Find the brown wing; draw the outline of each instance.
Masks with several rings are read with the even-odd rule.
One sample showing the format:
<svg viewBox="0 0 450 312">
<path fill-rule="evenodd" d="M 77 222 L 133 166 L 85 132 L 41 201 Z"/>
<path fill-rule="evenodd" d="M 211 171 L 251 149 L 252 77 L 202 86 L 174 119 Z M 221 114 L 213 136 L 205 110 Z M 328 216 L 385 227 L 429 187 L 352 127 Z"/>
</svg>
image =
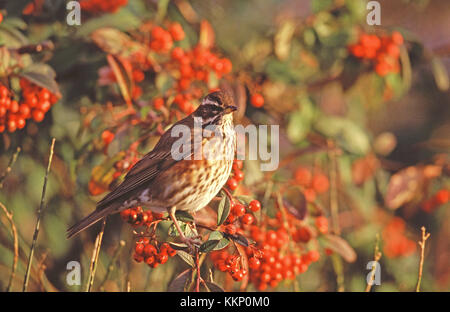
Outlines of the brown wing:
<svg viewBox="0 0 450 312">
<path fill-rule="evenodd" d="M 165 170 L 172 166 L 179 161 L 172 157 L 171 149 L 174 143 L 181 138 L 171 136 L 171 129 L 177 125 L 185 125 L 192 129 L 193 121 L 193 117 L 189 116 L 173 125 L 170 129 L 165 132 L 156 145 L 154 149 L 137 162 L 125 177 L 124 181 L 103 198 L 97 205 L 97 209 L 103 209 L 109 206 L 113 202 L 121 197 L 125 197 L 138 188 L 146 184 L 155 178 L 160 172 Z M 192 154 L 192 149 L 182 153 L 184 158 Z M 186 141 L 191 140 L 191 137 L 183 137 Z"/>
</svg>

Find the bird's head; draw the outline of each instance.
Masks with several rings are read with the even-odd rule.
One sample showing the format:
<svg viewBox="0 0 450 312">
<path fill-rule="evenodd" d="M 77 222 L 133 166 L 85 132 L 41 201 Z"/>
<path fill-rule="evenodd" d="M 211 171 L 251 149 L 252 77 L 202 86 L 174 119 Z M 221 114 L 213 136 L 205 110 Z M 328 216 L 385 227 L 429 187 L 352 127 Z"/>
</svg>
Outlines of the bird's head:
<svg viewBox="0 0 450 312">
<path fill-rule="evenodd" d="M 237 108 L 234 103 L 232 96 L 228 92 L 222 91 L 217 91 L 211 93 L 204 97 L 201 104 L 194 113 L 194 117 L 201 117 L 204 124 L 217 124 L 221 121 L 224 116 L 231 118 L 231 113 L 235 111 Z"/>
</svg>

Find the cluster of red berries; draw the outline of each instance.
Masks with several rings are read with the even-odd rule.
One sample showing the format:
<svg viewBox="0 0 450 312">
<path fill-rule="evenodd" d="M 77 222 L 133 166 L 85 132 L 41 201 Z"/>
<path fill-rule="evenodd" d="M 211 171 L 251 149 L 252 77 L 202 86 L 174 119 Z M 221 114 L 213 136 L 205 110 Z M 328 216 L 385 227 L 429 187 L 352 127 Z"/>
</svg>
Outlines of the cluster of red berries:
<svg viewBox="0 0 450 312">
<path fill-rule="evenodd" d="M 5 85 L 0 85 L 0 133 L 6 131 L 13 132 L 24 128 L 28 119 L 32 119 L 37 122 L 41 122 L 44 118 L 46 113 L 57 100 L 56 96 L 46 89 L 31 83 L 25 79 L 21 79 L 20 84 L 22 91 L 22 98 L 20 102 L 13 99 L 12 93 Z"/>
<path fill-rule="evenodd" d="M 127 5 L 128 1 L 129 0 L 82 0 L 80 3 L 81 9 L 85 11 L 89 12 L 93 14 L 108 13 L 113 13 L 117 11 L 120 7 Z"/>
<path fill-rule="evenodd" d="M 126 209 L 120 212 L 121 218 L 126 222 L 136 227 L 140 226 L 144 226 L 148 227 L 155 221 L 163 219 L 163 214 L 159 213 L 155 213 L 150 211 L 144 211 L 141 206 L 137 206 L 137 207 Z"/>
<path fill-rule="evenodd" d="M 250 236 L 256 243 L 255 248 L 246 248 L 247 254 L 249 258 L 250 280 L 258 290 L 263 291 L 269 286 L 273 288 L 277 286 L 282 280 L 293 280 L 296 275 L 306 272 L 310 264 L 319 260 L 321 254 L 316 250 L 305 251 L 305 244 L 309 242 L 313 236 L 312 229 L 306 226 L 299 220 L 289 213 L 285 214 L 284 219 L 280 211 L 277 213 L 275 218 L 267 218 L 266 223 L 269 224 L 271 229 L 265 230 L 253 225 L 250 229 Z M 316 227 L 319 232 L 325 234 L 328 230 L 328 223 L 325 217 L 321 216 L 316 219 Z M 254 252 L 258 250 L 261 252 Z"/>
<path fill-rule="evenodd" d="M 201 90 L 195 87 L 197 83 L 208 83 L 210 78 L 211 72 L 214 72 L 218 79 L 232 71 L 232 64 L 230 60 L 226 58 L 221 58 L 216 54 L 210 51 L 209 49 L 197 44 L 197 46 L 190 50 L 186 51 L 179 47 L 175 47 L 171 52 L 171 58 L 175 67 L 179 73 L 179 77 L 177 80 L 177 91 L 179 92 L 174 101 L 181 110 L 187 113 L 191 112 L 192 110 L 189 97 L 199 98 L 202 94 Z"/>
<path fill-rule="evenodd" d="M 305 199 L 309 202 L 314 202 L 316 198 L 317 194 L 321 194 L 327 192 L 329 188 L 329 180 L 327 176 L 321 173 L 314 173 L 310 169 L 303 167 L 298 167 L 294 174 L 294 182 L 299 185 L 303 187 L 303 192 Z"/>
<path fill-rule="evenodd" d="M 184 39 L 185 35 L 184 31 L 182 27 L 179 23 L 175 22 L 170 24 L 167 30 L 160 26 L 155 26 L 151 31 L 151 40 L 149 45 L 150 49 L 158 53 L 167 53 L 172 49 L 174 41 L 180 41 Z"/>
<path fill-rule="evenodd" d="M 218 251 L 214 251 L 210 253 L 210 257 L 214 264 L 217 269 L 223 272 L 227 272 L 235 281 L 240 281 L 248 274 L 247 269 L 243 268 L 242 259 L 239 255 L 230 254 L 226 249 Z"/>
<path fill-rule="evenodd" d="M 261 208 L 261 203 L 257 200 L 251 200 L 247 207 L 237 200 L 233 202 L 231 207 L 230 212 L 227 218 L 224 223 L 225 230 L 224 228 L 225 233 L 230 234 L 228 235 L 233 235 L 237 233 L 242 234 L 243 231 L 242 226 L 247 226 L 251 225 L 255 222 L 255 218 L 252 212 L 258 212 Z M 240 226 L 235 225 L 239 222 Z"/>
<path fill-rule="evenodd" d="M 241 182 L 244 178 L 244 172 L 242 171 L 243 165 L 243 161 L 241 160 L 235 159 L 233 163 L 231 175 L 226 184 L 228 188 L 232 191 L 236 190 L 238 186 L 239 182 Z"/>
<path fill-rule="evenodd" d="M 403 45 L 403 37 L 399 32 L 395 31 L 390 36 L 386 35 L 380 36 L 367 34 L 363 33 L 360 35 L 358 43 L 349 46 L 349 50 L 352 55 L 358 58 L 368 60 L 373 64 L 375 71 L 378 75 L 383 77 L 390 73 L 398 73 L 400 69 L 399 59 L 400 51 L 399 46 Z"/>
<path fill-rule="evenodd" d="M 152 268 L 156 268 L 158 265 L 163 264 L 167 262 L 169 258 L 175 256 L 177 252 L 167 243 L 159 243 L 156 241 L 151 242 L 149 238 L 144 237 L 140 238 L 136 241 L 135 249 L 134 260 L 139 263 L 144 262 Z"/>
<path fill-rule="evenodd" d="M 430 213 L 434 211 L 438 206 L 443 205 L 449 202 L 450 200 L 450 190 L 442 189 L 429 199 L 423 202 L 421 207 L 425 212 Z"/>
<path fill-rule="evenodd" d="M 416 248 L 415 242 L 409 239 L 405 236 L 406 224 L 404 220 L 398 217 L 394 217 L 388 224 L 383 231 L 382 235 L 384 243 L 383 250 L 384 254 L 389 258 L 395 258 L 403 256 L 407 256 L 415 252 Z"/>
</svg>

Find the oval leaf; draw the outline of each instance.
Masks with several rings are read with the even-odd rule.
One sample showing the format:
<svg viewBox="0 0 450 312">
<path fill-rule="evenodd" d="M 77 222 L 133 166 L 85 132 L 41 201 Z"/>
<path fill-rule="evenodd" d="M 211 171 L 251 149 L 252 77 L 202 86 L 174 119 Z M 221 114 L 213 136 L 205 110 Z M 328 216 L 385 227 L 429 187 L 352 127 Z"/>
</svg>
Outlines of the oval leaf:
<svg viewBox="0 0 450 312">
<path fill-rule="evenodd" d="M 350 263 L 355 262 L 357 257 L 356 253 L 353 248 L 349 245 L 347 241 L 340 237 L 335 235 L 333 235 L 329 234 L 325 236 L 325 243 L 326 247 L 327 247 L 335 252 L 340 255 L 341 255 L 344 260 Z"/>
<path fill-rule="evenodd" d="M 187 269 L 181 273 L 176 277 L 175 277 L 169 285 L 167 291 L 170 292 L 181 292 L 185 291 L 185 287 L 187 282 L 189 279 L 191 271 L 191 269 Z"/>
</svg>

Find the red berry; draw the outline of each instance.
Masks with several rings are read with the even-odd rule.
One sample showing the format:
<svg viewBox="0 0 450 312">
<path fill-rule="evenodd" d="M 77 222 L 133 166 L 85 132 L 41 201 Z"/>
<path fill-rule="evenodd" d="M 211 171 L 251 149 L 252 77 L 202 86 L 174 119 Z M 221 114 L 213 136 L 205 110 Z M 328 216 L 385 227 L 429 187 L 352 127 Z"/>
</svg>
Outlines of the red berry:
<svg viewBox="0 0 450 312">
<path fill-rule="evenodd" d="M 396 31 L 392 33 L 391 36 L 393 42 L 398 45 L 402 45 L 404 41 L 403 38 L 403 36 L 397 31 Z"/>
<path fill-rule="evenodd" d="M 235 170 L 233 174 L 233 177 L 238 181 L 242 181 L 244 177 L 244 173 L 241 170 L 237 169 L 239 170 Z"/>
<path fill-rule="evenodd" d="M 139 243 L 137 244 L 136 245 L 135 250 L 136 254 L 141 255 L 143 254 L 144 250 L 144 244 L 140 243 Z"/>
<path fill-rule="evenodd" d="M 309 251 L 307 255 L 311 262 L 315 262 L 319 260 L 320 256 L 319 252 L 316 250 L 312 250 L 310 251 Z"/>
<path fill-rule="evenodd" d="M 146 256 L 149 256 L 157 254 L 157 250 L 156 249 L 153 245 L 149 244 L 144 247 L 144 252 Z"/>
<path fill-rule="evenodd" d="M 42 111 L 38 109 L 34 109 L 32 112 L 32 116 L 33 118 L 36 122 L 40 122 L 44 119 L 45 115 Z"/>
<path fill-rule="evenodd" d="M 227 185 L 232 191 L 234 190 L 238 187 L 238 183 L 236 179 L 232 178 L 231 178 L 227 181 Z"/>
<path fill-rule="evenodd" d="M 260 210 L 261 209 L 261 205 L 259 201 L 257 200 L 252 200 L 249 204 L 249 209 L 254 212 L 256 212 Z"/>
<path fill-rule="evenodd" d="M 173 40 L 178 41 L 183 40 L 185 36 L 184 30 L 183 30 L 182 26 L 178 23 L 172 23 L 169 28 L 169 31 L 173 39 Z"/>
<path fill-rule="evenodd" d="M 448 202 L 450 197 L 450 192 L 446 190 L 442 189 L 443 190 L 438 191 L 435 196 L 436 201 L 438 205 L 440 205 L 444 204 Z"/>
<path fill-rule="evenodd" d="M 317 174 L 313 176 L 312 181 L 312 186 L 315 191 L 319 194 L 326 192 L 329 188 L 329 182 L 328 177 L 323 174 Z"/>
<path fill-rule="evenodd" d="M 248 263 L 250 268 L 254 270 L 258 269 L 260 267 L 261 263 L 261 262 L 258 258 L 252 257 L 250 258 Z"/>
<path fill-rule="evenodd" d="M 246 210 L 245 206 L 238 202 L 236 202 L 233 207 L 233 214 L 238 217 L 239 217 L 243 216 L 246 212 Z"/>
<path fill-rule="evenodd" d="M 327 218 L 323 216 L 320 216 L 316 218 L 315 222 L 316 226 L 318 229 L 322 234 L 326 234 L 328 231 L 328 222 Z"/>
<path fill-rule="evenodd" d="M 254 93 L 251 98 L 251 102 L 252 106 L 256 107 L 257 108 L 262 107 L 264 104 L 264 99 L 262 95 L 257 93 Z"/>
<path fill-rule="evenodd" d="M 306 201 L 310 202 L 314 202 L 316 198 L 316 193 L 314 189 L 310 188 L 306 189 L 305 189 L 303 193 L 305 197 Z"/>
<path fill-rule="evenodd" d="M 163 98 L 155 98 L 153 101 L 153 105 L 156 110 L 160 110 L 164 105 L 164 101 Z"/>
<path fill-rule="evenodd" d="M 248 213 L 244 215 L 241 220 L 243 224 L 248 225 L 249 225 L 253 223 L 255 218 L 254 217 L 252 214 Z"/>
<path fill-rule="evenodd" d="M 300 167 L 296 169 L 294 176 L 295 182 L 303 186 L 309 186 L 311 182 L 312 178 L 312 174 L 310 170 L 308 168 Z"/>
</svg>

